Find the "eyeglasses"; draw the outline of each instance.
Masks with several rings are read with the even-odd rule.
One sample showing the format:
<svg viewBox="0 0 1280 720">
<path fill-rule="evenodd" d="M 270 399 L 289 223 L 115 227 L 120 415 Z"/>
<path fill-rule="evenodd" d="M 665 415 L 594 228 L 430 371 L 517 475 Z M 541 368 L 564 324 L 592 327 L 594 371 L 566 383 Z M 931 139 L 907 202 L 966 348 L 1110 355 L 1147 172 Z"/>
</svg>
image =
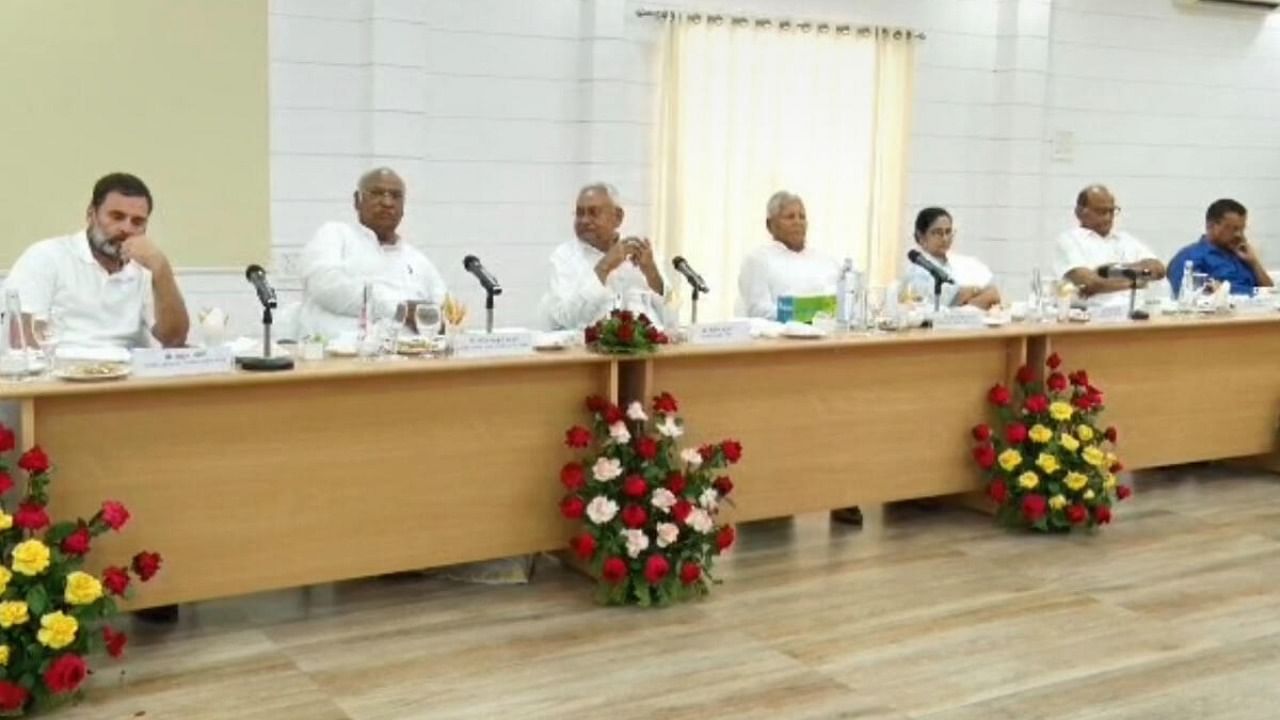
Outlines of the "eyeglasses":
<svg viewBox="0 0 1280 720">
<path fill-rule="evenodd" d="M 1098 209 L 1086 207 L 1082 208 L 1096 215 L 1105 217 L 1108 216 L 1116 216 L 1121 214 L 1121 208 L 1117 206 L 1115 207 Z"/>
</svg>

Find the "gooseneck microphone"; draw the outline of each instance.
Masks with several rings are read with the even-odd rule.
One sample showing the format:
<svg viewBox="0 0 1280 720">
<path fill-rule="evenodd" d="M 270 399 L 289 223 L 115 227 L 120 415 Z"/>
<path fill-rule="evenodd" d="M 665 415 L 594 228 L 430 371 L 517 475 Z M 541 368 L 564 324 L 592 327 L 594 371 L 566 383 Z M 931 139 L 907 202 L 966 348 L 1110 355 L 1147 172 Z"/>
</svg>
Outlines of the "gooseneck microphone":
<svg viewBox="0 0 1280 720">
<path fill-rule="evenodd" d="M 673 266 L 690 284 L 695 289 L 699 292 L 704 294 L 709 293 L 709 289 L 705 281 L 689 264 L 682 256 L 676 256 L 672 261 Z"/>
<path fill-rule="evenodd" d="M 245 275 L 246 279 L 254 286 L 261 304 L 267 308 L 274 308 L 278 307 L 276 293 L 267 280 L 265 271 L 260 265 L 252 264 L 246 268 Z"/>
<path fill-rule="evenodd" d="M 907 254 L 908 259 L 914 264 L 920 267 L 930 274 L 938 283 L 947 284 L 955 284 L 955 281 L 949 272 L 934 262 L 919 250 L 913 248 Z"/>
<path fill-rule="evenodd" d="M 491 295 L 499 295 L 502 291 L 498 280 L 485 268 L 477 257 L 473 255 L 467 255 L 463 261 L 463 266 L 466 271 L 475 276 L 485 290 Z"/>
</svg>

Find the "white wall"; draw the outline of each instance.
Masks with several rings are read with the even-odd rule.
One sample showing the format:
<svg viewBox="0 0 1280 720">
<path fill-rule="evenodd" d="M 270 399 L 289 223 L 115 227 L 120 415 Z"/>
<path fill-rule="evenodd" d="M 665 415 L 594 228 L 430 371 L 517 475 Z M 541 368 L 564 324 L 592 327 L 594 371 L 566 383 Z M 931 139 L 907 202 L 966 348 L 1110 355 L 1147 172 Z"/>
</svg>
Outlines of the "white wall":
<svg viewBox="0 0 1280 720">
<path fill-rule="evenodd" d="M 498 312 L 509 323 L 529 323 L 544 279 L 544 260 L 553 245 L 571 236 L 570 217 L 575 188 L 594 178 L 613 180 L 627 198 L 629 231 L 647 234 L 650 213 L 649 158 L 654 90 L 651 63 L 656 26 L 633 15 L 636 7 L 665 7 L 909 26 L 929 33 L 920 49 L 907 216 L 926 204 L 943 204 L 955 213 L 963 248 L 986 259 L 1020 297 L 1032 266 L 1047 266 L 1051 236 L 1071 223 L 1070 209 L 1078 187 L 1097 180 L 1111 184 L 1124 211 L 1121 222 L 1167 257 L 1201 229 L 1204 206 L 1220 195 L 1233 195 L 1250 207 L 1254 238 L 1272 265 L 1280 263 L 1280 15 L 1228 9 L 1188 9 L 1168 0 L 695 0 L 643 3 L 632 0 L 271 0 L 272 218 L 277 271 L 288 276 L 300 247 L 321 221 L 351 217 L 350 192 L 359 173 L 375 164 L 393 164 L 410 183 L 405 230 L 475 307 L 481 301 L 475 283 L 459 269 L 461 255 L 474 251 L 509 288 Z M 235 280 L 183 277 L 195 305 L 238 302 L 237 319 L 257 320 L 250 293 Z M 1069 159 L 1054 159 L 1052 138 L 1071 132 L 1075 143 Z"/>
</svg>

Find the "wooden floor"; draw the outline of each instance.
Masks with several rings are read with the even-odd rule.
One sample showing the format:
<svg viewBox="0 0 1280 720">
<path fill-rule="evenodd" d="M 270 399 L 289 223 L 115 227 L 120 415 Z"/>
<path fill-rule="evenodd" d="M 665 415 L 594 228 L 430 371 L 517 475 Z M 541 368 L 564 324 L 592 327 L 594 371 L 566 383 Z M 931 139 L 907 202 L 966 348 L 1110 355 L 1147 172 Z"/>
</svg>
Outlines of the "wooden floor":
<svg viewBox="0 0 1280 720">
<path fill-rule="evenodd" d="M 834 718 L 961 720 L 1056 718 L 1147 719 L 1280 718 L 1280 479 L 1201 466 L 1141 475 L 1136 498 L 1123 506 L 1116 524 L 1095 537 L 1035 537 L 1006 533 L 980 515 L 959 509 L 871 511 L 863 531 L 831 526 L 822 515 L 750 526 L 721 573 L 725 583 L 709 601 L 659 612 L 594 607 L 586 581 L 544 558 L 532 586 L 485 588 L 429 577 L 370 580 L 183 607 L 183 621 L 163 630 L 136 623 L 127 663 L 100 666 L 90 698 L 60 718 L 386 720 L 397 718 Z M 245 563 L 270 562 L 269 549 L 246 550 Z"/>
</svg>

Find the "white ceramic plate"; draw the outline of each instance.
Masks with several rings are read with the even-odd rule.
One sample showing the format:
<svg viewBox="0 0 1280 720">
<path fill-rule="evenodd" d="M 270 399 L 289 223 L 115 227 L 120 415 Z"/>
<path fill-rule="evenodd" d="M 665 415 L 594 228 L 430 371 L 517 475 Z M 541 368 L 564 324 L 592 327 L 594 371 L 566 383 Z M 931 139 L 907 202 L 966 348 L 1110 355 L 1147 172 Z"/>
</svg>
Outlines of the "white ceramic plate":
<svg viewBox="0 0 1280 720">
<path fill-rule="evenodd" d="M 783 329 L 781 336 L 796 339 L 817 339 L 826 337 L 826 333 L 818 328 L 806 325 L 796 324 L 787 324 Z"/>
<path fill-rule="evenodd" d="M 91 364 L 73 365 L 57 369 L 53 372 L 53 376 L 63 380 L 75 382 L 97 382 L 121 379 L 126 377 L 132 372 L 128 365 L 117 363 L 89 363 Z"/>
</svg>

